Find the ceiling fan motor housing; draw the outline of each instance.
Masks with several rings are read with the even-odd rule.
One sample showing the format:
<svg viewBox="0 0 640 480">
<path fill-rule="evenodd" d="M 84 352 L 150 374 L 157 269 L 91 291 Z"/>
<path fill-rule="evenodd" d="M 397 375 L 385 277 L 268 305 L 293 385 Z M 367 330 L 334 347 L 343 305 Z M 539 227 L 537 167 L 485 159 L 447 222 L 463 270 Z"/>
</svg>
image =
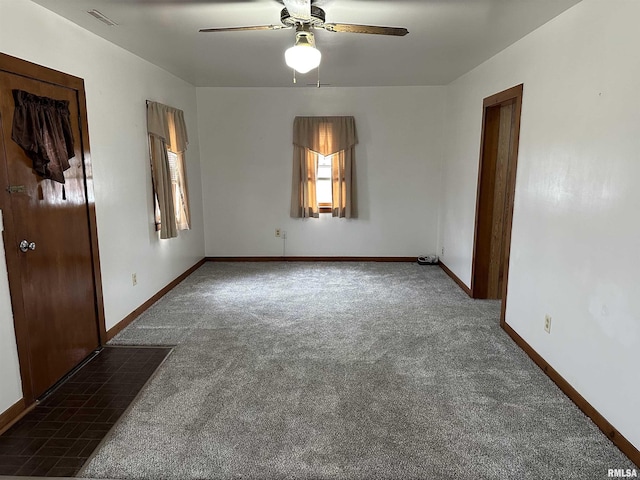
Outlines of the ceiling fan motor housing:
<svg viewBox="0 0 640 480">
<path fill-rule="evenodd" d="M 311 20 L 303 22 L 291 16 L 285 7 L 281 12 L 281 21 L 283 25 L 287 26 L 294 27 L 299 24 L 304 23 L 309 25 L 313 27 L 320 26 L 324 24 L 326 18 L 324 10 L 320 8 L 315 6 L 311 6 Z"/>
</svg>

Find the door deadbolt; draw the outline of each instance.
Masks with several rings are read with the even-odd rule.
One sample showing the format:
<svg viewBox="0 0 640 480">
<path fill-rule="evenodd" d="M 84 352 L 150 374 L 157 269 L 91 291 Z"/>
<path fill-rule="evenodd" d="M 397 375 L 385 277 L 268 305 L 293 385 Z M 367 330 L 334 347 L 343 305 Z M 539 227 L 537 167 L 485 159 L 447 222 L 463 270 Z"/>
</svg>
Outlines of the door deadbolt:
<svg viewBox="0 0 640 480">
<path fill-rule="evenodd" d="M 36 246 L 35 242 L 29 242 L 26 240 L 22 240 L 19 245 L 19 247 L 22 252 L 26 252 L 30 250 L 35 250 Z"/>
</svg>

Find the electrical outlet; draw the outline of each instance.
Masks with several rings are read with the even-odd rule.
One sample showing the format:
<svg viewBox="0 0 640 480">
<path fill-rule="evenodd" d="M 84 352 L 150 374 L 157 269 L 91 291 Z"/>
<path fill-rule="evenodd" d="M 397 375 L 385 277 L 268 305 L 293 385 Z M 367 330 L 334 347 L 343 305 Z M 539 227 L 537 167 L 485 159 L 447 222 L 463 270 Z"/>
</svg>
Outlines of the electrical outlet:
<svg viewBox="0 0 640 480">
<path fill-rule="evenodd" d="M 137 285 L 137 275 L 136 273 L 132 273 L 132 285 L 135 286 Z"/>
<path fill-rule="evenodd" d="M 551 326 L 551 321 L 552 319 L 550 315 L 546 314 L 545 316 L 544 323 L 544 330 L 548 333 L 550 334 Z"/>
<path fill-rule="evenodd" d="M 444 245 L 441 249 L 441 255 L 444 256 L 445 250 Z"/>
<path fill-rule="evenodd" d="M 275 237 L 276 237 L 280 238 L 282 233 L 281 230 L 282 229 L 276 228 L 275 231 Z"/>
</svg>

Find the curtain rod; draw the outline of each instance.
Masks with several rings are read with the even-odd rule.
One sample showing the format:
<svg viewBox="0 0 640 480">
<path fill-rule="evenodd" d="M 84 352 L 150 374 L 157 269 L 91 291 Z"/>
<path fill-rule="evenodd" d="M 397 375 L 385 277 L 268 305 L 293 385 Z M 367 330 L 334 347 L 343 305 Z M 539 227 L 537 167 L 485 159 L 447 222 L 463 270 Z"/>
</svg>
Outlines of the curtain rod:
<svg viewBox="0 0 640 480">
<path fill-rule="evenodd" d="M 153 101 L 147 99 L 146 102 L 147 107 L 150 103 L 154 103 L 162 106 L 170 108 L 175 108 L 170 106 L 159 102 Z"/>
<path fill-rule="evenodd" d="M 146 101 L 146 105 L 147 107 L 152 103 L 156 104 L 172 111 L 183 111 L 175 107 L 171 106 L 158 102 L 152 101 L 147 99 Z"/>
</svg>

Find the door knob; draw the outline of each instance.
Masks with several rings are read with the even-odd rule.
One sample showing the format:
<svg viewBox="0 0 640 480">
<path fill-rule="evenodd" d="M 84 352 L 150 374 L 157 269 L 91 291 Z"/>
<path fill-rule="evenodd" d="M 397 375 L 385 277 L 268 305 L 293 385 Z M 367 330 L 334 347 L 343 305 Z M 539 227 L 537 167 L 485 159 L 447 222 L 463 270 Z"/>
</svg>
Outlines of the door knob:
<svg viewBox="0 0 640 480">
<path fill-rule="evenodd" d="M 22 252 L 26 252 L 29 250 L 35 250 L 36 246 L 35 242 L 29 242 L 26 240 L 22 240 L 19 245 L 19 247 Z"/>
</svg>

